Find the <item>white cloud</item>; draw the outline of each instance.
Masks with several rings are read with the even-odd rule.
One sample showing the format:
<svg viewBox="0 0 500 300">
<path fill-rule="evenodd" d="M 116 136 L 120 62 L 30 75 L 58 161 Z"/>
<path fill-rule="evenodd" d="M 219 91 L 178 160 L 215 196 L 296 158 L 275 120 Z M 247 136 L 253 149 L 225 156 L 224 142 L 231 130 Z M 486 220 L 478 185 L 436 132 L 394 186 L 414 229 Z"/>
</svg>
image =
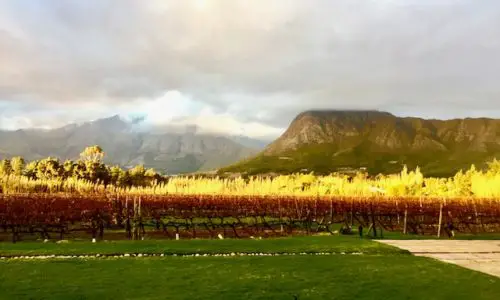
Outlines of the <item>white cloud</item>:
<svg viewBox="0 0 500 300">
<path fill-rule="evenodd" d="M 125 120 L 130 120 L 136 117 L 143 117 L 144 128 L 168 126 L 183 126 L 196 125 L 199 133 L 210 133 L 236 135 L 243 135 L 256 138 L 274 138 L 283 132 L 284 128 L 274 127 L 261 122 L 238 120 L 235 115 L 228 112 L 218 113 L 208 104 L 202 101 L 196 101 L 190 96 L 175 90 L 168 90 L 159 97 L 150 99 L 139 98 L 129 102 L 119 102 L 114 106 L 110 107 L 105 101 L 98 102 L 74 103 L 70 102 L 65 105 L 50 106 L 43 108 L 37 108 L 33 110 L 27 110 L 25 106 L 3 110 L 0 114 L 0 128 L 10 130 L 26 128 L 42 128 L 47 129 L 60 127 L 72 122 L 79 122 L 99 119 L 118 114 Z"/>
<path fill-rule="evenodd" d="M 407 115 L 445 117 L 479 114 L 500 117 L 496 108 L 500 92 L 497 82 L 500 75 L 499 44 L 500 24 L 500 1 L 400 0 L 396 1 L 326 0 L 309 1 L 297 0 L 250 1 L 225 0 L 149 0 L 25 1 L 0 1 L 0 100 L 10 105 L 0 109 L 1 126 L 12 128 L 27 126 L 59 126 L 69 122 L 100 118 L 115 114 L 146 114 L 151 124 L 165 124 L 181 118 L 207 122 L 206 127 L 224 129 L 228 131 L 275 132 L 284 127 L 302 110 L 317 108 L 334 109 L 382 109 Z"/>
<path fill-rule="evenodd" d="M 160 97 L 155 99 L 141 100 L 138 101 L 137 108 L 132 111 L 132 113 L 138 113 L 146 116 L 146 120 L 156 125 L 163 125 L 170 122 L 177 117 L 182 117 L 197 113 L 204 104 L 195 102 L 189 97 L 175 90 L 171 91 L 168 91 Z"/>
<path fill-rule="evenodd" d="M 31 119 L 26 117 L 20 116 L 16 116 L 12 117 L 0 117 L 0 128 L 8 130 L 15 130 L 21 128 L 28 128 L 33 127 L 33 123 Z"/>
<path fill-rule="evenodd" d="M 282 133 L 284 129 L 274 127 L 261 123 L 253 121 L 244 122 L 237 119 L 234 115 L 227 112 L 221 113 L 216 113 L 212 107 L 204 102 L 194 100 L 189 96 L 175 90 L 166 92 L 163 96 L 151 100 L 138 100 L 132 111 L 126 111 L 122 113 L 129 116 L 134 115 L 140 115 L 145 117 L 144 122 L 152 126 L 163 126 L 167 125 L 176 126 L 180 126 L 197 125 L 199 133 L 212 133 L 238 135 L 243 135 L 256 138 L 262 137 L 264 138 L 275 137 Z"/>
<path fill-rule="evenodd" d="M 270 126 L 263 123 L 255 122 L 244 122 L 237 120 L 234 116 L 227 114 L 202 114 L 197 116 L 189 117 L 178 120 L 174 120 L 169 124 L 176 126 L 191 125 L 195 125 L 199 128 L 198 132 L 203 133 L 213 133 L 235 135 L 241 135 L 256 138 L 268 139 L 276 137 L 283 133 L 285 129 Z"/>
</svg>

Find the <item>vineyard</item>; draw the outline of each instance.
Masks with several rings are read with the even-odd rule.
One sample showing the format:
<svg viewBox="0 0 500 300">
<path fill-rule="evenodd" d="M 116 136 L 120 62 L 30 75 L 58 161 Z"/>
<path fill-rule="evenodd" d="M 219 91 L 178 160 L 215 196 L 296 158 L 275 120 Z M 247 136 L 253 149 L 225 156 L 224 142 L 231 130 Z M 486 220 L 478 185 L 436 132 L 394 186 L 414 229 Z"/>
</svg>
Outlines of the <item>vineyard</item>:
<svg viewBox="0 0 500 300">
<path fill-rule="evenodd" d="M 397 231 L 410 234 L 436 235 L 445 234 L 451 235 L 455 232 L 500 232 L 500 201 L 493 199 L 463 199 L 383 197 L 309 197 L 277 196 L 214 196 L 192 195 L 148 196 L 108 195 L 42 194 L 19 194 L 15 195 L 0 195 L 0 225 L 5 235 L 10 233 L 14 242 L 21 240 L 25 235 L 37 235 L 41 238 L 53 238 L 64 239 L 78 233 L 87 234 L 93 238 L 104 238 L 105 234 L 113 238 L 140 239 L 146 235 L 155 237 L 174 238 L 228 237 L 241 238 L 255 236 L 267 237 L 298 234 L 327 233 L 333 234 L 335 227 L 348 234 L 353 226 L 360 226 L 375 236 L 382 231 Z"/>
<path fill-rule="evenodd" d="M 126 187 L 74 178 L 35 179 L 12 174 L 0 177 L 0 240 L 11 239 L 15 242 L 25 238 L 60 239 L 75 237 L 117 239 L 141 239 L 145 237 L 166 238 L 184 238 L 263 237 L 321 233 L 332 234 L 336 233 L 351 234 L 358 230 L 375 237 L 388 231 L 396 231 L 405 234 L 452 236 L 456 233 L 500 232 L 500 162 L 494 160 L 487 171 L 479 171 L 473 167 L 450 178 L 425 178 L 418 169 L 409 172 L 406 168 L 399 174 L 371 177 L 360 173 L 353 176 L 334 174 L 327 176 L 316 176 L 312 174 L 300 174 L 274 177 L 228 178 L 203 178 L 173 177 L 146 185 Z"/>
</svg>

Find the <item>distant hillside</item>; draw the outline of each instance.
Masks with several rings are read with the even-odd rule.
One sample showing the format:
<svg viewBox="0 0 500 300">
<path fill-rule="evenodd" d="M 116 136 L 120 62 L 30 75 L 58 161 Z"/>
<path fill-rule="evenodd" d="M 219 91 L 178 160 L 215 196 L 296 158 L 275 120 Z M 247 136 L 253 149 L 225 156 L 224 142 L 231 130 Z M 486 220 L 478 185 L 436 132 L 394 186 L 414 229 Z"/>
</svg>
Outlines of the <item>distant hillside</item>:
<svg viewBox="0 0 500 300">
<path fill-rule="evenodd" d="M 431 176 L 448 176 L 461 169 L 468 169 L 472 163 L 482 168 L 486 161 L 500 156 L 500 120 L 481 118 L 474 119 L 434 120 L 427 120 L 419 118 L 401 118 L 385 112 L 373 111 L 307 111 L 297 116 L 284 134 L 256 156 L 220 170 L 220 172 L 246 172 L 250 174 L 274 172 L 285 173 L 304 171 L 314 171 L 318 173 L 328 173 L 336 171 L 351 171 L 365 169 L 372 174 L 399 172 L 404 164 L 411 168 L 420 166 L 423 172 Z"/>
<path fill-rule="evenodd" d="M 107 163 L 118 164 L 124 167 L 140 164 L 154 168 L 159 171 L 173 174 L 212 170 L 233 163 L 257 153 L 262 147 L 247 147 L 236 141 L 242 137 L 221 136 L 206 134 L 199 134 L 187 129 L 185 133 L 158 130 L 146 131 L 137 131 L 132 124 L 115 116 L 81 124 L 73 124 L 52 130 L 32 130 L 0 131 L 0 159 L 19 155 L 28 160 L 40 159 L 50 156 L 57 157 L 61 159 L 75 159 L 84 148 L 90 145 L 100 145 L 106 153 L 105 159 Z M 258 140 L 245 139 L 258 145 Z"/>
</svg>

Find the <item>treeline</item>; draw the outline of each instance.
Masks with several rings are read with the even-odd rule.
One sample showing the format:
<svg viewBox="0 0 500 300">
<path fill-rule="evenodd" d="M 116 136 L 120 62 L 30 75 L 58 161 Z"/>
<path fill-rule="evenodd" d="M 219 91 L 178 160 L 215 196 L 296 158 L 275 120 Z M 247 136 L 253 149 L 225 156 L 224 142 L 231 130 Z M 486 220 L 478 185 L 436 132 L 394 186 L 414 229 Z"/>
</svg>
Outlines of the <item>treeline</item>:
<svg viewBox="0 0 500 300">
<path fill-rule="evenodd" d="M 405 168 L 398 174 L 371 176 L 361 171 L 354 175 L 334 174 L 327 176 L 317 176 L 313 173 L 269 176 L 234 177 L 229 178 L 202 176 L 180 176 L 172 177 L 160 175 L 152 169 L 146 169 L 141 165 L 125 170 L 117 166 L 107 166 L 103 161 L 104 153 L 100 147 L 94 146 L 85 149 L 78 160 L 61 162 L 53 157 L 27 163 L 19 157 L 0 161 L 0 193 L 6 194 L 27 193 L 129 194 L 140 195 L 213 195 L 304 196 L 308 197 L 321 196 L 363 197 L 382 196 L 388 197 L 437 198 L 491 198 L 500 199 L 500 160 L 489 161 L 487 170 L 479 170 L 472 166 L 467 170 L 458 172 L 454 176 L 446 178 L 425 177 L 418 168 L 412 171 Z"/>
<path fill-rule="evenodd" d="M 31 180 L 63 180 L 74 179 L 96 184 L 109 185 L 120 187 L 143 186 L 149 186 L 153 184 L 160 183 L 166 179 L 153 169 L 147 169 L 142 165 L 138 165 L 130 169 L 126 170 L 117 165 L 111 166 L 106 165 L 103 160 L 105 154 L 100 146 L 92 146 L 86 148 L 80 155 L 80 159 L 75 161 L 69 160 L 62 162 L 58 158 L 51 157 L 26 163 L 22 157 L 14 157 L 10 159 L 4 159 L 0 161 L 0 176 L 8 176 L 12 175 L 16 176 L 25 177 Z"/>
</svg>

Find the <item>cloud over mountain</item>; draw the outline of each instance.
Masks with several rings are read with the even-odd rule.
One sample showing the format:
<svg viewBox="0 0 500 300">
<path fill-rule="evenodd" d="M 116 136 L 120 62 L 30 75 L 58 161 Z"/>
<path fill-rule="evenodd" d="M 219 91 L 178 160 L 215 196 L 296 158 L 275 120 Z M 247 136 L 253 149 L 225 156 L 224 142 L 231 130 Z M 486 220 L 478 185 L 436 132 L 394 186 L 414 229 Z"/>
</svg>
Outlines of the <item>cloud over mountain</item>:
<svg viewBox="0 0 500 300">
<path fill-rule="evenodd" d="M 306 109 L 380 109 L 399 114 L 431 117 L 498 116 L 500 62 L 497 58 L 500 47 L 500 2 L 491 0 L 432 1 L 428 0 L 376 1 L 343 0 L 333 1 L 277 0 L 273 1 L 197 0 L 176 1 L 98 0 L 74 1 L 40 0 L 19 0 L 0 2 L 0 127 L 12 129 L 22 127 L 54 127 L 68 122 L 95 119 L 115 114 L 141 116 L 151 123 L 201 123 L 219 130 L 239 130 L 254 136 L 280 134 L 297 113 Z"/>
</svg>

